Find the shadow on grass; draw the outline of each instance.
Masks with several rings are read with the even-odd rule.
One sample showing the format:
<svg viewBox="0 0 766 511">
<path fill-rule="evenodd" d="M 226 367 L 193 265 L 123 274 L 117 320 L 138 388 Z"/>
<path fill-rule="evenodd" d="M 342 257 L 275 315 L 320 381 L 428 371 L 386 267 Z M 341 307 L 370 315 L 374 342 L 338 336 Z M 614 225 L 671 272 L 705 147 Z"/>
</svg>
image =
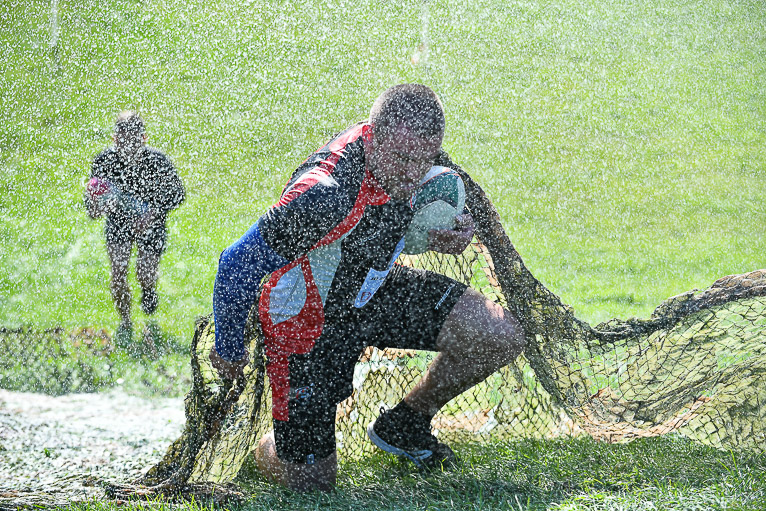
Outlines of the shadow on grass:
<svg viewBox="0 0 766 511">
<path fill-rule="evenodd" d="M 170 354 L 189 354 L 189 347 L 188 343 L 182 343 L 178 338 L 163 331 L 157 322 L 149 319 L 138 337 L 134 341 L 136 348 L 135 355 L 141 357 L 159 358 L 162 356 Z"/>
</svg>

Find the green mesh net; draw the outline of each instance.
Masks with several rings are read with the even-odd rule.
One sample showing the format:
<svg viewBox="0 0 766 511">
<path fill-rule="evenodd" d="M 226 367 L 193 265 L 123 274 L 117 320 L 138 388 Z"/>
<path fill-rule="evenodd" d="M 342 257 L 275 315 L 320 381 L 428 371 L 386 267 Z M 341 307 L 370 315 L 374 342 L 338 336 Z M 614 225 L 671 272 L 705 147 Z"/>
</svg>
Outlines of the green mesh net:
<svg viewBox="0 0 766 511">
<path fill-rule="evenodd" d="M 677 432 L 702 443 L 720 448 L 763 451 L 766 438 L 766 270 L 721 279 L 705 290 L 685 293 L 663 302 L 649 319 L 612 320 L 594 327 L 574 317 L 573 310 L 543 286 L 527 269 L 503 230 L 497 213 L 479 186 L 461 170 L 466 186 L 467 204 L 477 223 L 476 240 L 460 257 L 432 253 L 402 257 L 400 263 L 437 271 L 464 282 L 515 313 L 524 327 L 528 343 L 524 356 L 447 404 L 434 420 L 434 428 L 441 441 L 455 442 L 522 437 L 552 438 L 564 435 L 589 435 L 600 440 L 616 442 Z M 186 399 L 187 426 L 182 436 L 170 447 L 164 459 L 134 485 L 110 488 L 111 495 L 119 496 L 187 493 L 232 482 L 262 434 L 271 429 L 270 396 L 259 329 L 252 316 L 245 331 L 252 361 L 242 382 L 221 381 L 206 357 L 214 343 L 214 326 L 210 318 L 199 319 L 192 349 L 193 388 Z M 364 429 L 377 415 L 380 406 L 394 407 L 422 375 L 431 356 L 413 351 L 367 349 L 355 369 L 353 395 L 338 405 L 336 433 L 340 457 L 361 457 L 372 450 Z"/>
</svg>

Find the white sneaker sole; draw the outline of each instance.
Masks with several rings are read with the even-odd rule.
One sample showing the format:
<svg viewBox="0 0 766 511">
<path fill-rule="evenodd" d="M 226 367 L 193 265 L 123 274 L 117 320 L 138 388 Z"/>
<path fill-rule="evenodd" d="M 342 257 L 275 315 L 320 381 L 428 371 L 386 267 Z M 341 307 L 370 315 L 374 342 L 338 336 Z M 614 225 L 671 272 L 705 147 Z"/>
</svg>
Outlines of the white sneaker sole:
<svg viewBox="0 0 766 511">
<path fill-rule="evenodd" d="M 423 461 L 433 455 L 432 450 L 424 450 L 409 452 L 392 445 L 386 442 L 377 435 L 374 430 L 374 421 L 367 426 L 367 435 L 375 446 L 384 451 L 407 459 L 413 463 L 419 468 L 425 468 Z"/>
</svg>

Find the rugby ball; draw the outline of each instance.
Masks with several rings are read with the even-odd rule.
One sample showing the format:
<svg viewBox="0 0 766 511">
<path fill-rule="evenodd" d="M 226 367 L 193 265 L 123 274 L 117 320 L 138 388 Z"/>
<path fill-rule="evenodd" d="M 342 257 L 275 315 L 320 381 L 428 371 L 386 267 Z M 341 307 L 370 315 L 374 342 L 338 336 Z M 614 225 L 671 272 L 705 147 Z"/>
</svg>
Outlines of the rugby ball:
<svg viewBox="0 0 766 511">
<path fill-rule="evenodd" d="M 464 213 L 466 197 L 464 183 L 457 172 L 449 168 L 441 166 L 433 166 L 422 180 L 411 200 L 410 205 L 414 212 L 412 220 L 405 237 L 405 245 L 403 253 L 413 255 L 420 254 L 428 251 L 428 232 L 432 229 L 449 229 L 454 228 L 456 216 Z"/>
</svg>

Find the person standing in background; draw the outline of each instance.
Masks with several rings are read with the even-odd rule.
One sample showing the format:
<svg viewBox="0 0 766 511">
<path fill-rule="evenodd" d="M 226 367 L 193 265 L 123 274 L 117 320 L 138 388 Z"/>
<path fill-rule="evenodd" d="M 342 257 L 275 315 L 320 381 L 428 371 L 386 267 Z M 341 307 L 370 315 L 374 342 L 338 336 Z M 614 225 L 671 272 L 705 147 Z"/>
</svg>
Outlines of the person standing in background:
<svg viewBox="0 0 766 511">
<path fill-rule="evenodd" d="M 133 244 L 137 246 L 136 276 L 142 290 L 141 307 L 145 314 L 152 315 L 159 305 L 156 287 L 160 258 L 166 247 L 167 236 L 166 221 L 169 212 L 178 207 L 185 198 L 184 186 L 169 158 L 160 151 L 146 145 L 147 137 L 144 121 L 137 112 L 126 110 L 117 115 L 113 137 L 113 144 L 95 157 L 84 195 L 86 208 L 90 217 L 94 219 L 105 216 L 105 229 L 106 247 L 111 266 L 111 294 L 121 320 L 116 335 L 118 344 L 127 345 L 132 341 L 131 292 L 127 278 Z"/>
</svg>

